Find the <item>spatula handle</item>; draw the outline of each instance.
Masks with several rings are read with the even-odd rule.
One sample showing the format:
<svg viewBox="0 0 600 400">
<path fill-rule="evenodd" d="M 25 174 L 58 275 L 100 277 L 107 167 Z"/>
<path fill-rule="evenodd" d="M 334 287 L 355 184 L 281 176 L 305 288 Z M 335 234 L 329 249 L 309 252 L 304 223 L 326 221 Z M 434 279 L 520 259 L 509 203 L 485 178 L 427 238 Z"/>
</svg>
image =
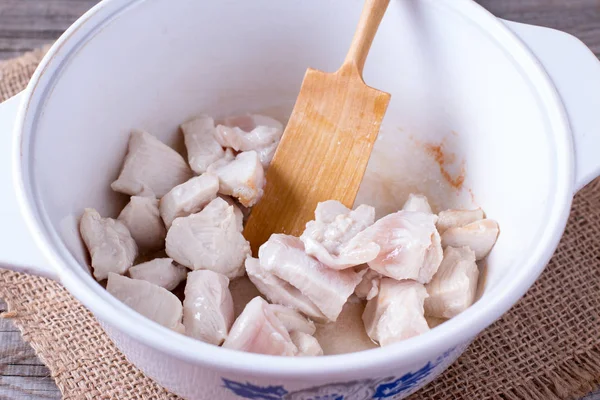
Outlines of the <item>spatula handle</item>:
<svg viewBox="0 0 600 400">
<path fill-rule="evenodd" d="M 345 60 L 344 65 L 354 65 L 362 77 L 364 65 L 373 40 L 390 0 L 366 0 L 360 18 L 357 29 L 354 36 Z"/>
</svg>

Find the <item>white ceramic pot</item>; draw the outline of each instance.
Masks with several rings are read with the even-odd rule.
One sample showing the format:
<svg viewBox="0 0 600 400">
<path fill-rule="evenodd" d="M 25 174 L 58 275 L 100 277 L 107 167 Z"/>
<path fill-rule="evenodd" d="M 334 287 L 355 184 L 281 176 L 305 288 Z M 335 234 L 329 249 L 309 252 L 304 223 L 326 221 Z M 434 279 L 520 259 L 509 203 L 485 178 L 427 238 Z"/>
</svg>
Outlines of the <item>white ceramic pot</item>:
<svg viewBox="0 0 600 400">
<path fill-rule="evenodd" d="M 84 251 L 77 234 L 77 218 L 85 206 L 96 207 L 103 215 L 116 215 L 124 200 L 108 189 L 119 170 L 130 128 L 145 128 L 169 144 L 181 145 L 177 124 L 202 111 L 216 116 L 246 110 L 288 115 L 307 66 L 333 71 L 342 63 L 362 6 L 362 0 L 211 1 L 183 0 L 110 0 L 102 2 L 73 25 L 51 49 L 25 92 L 0 106 L 1 130 L 12 129 L 13 134 L 0 134 L 0 186 L 2 193 L 0 236 L 0 264 L 11 269 L 47 276 L 59 281 L 93 312 L 127 358 L 167 389 L 190 399 L 399 399 L 412 393 L 436 377 L 457 358 L 475 336 L 503 314 L 526 292 L 549 260 L 564 230 L 573 194 L 600 173 L 600 63 L 580 41 L 562 32 L 498 20 L 471 0 L 392 0 L 375 41 L 365 69 L 365 82 L 393 94 L 376 150 L 381 156 L 369 166 L 371 190 L 363 189 L 360 199 L 388 207 L 413 189 L 427 193 L 437 207 L 480 205 L 501 225 L 502 233 L 488 261 L 481 299 L 464 313 L 425 334 L 382 349 L 320 358 L 279 358 L 230 351 L 187 338 L 151 322 L 114 299 L 89 275 Z M 447 154 L 440 166 L 426 151 L 438 143 Z"/>
</svg>

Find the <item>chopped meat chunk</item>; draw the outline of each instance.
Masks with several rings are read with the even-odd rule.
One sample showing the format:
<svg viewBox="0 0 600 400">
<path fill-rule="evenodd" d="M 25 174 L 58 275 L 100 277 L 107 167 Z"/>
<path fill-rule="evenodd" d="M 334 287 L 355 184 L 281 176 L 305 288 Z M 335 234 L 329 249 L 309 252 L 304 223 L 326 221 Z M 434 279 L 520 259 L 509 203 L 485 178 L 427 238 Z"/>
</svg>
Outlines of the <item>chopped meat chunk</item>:
<svg viewBox="0 0 600 400">
<path fill-rule="evenodd" d="M 243 206 L 250 207 L 257 203 L 263 193 L 263 188 L 265 184 L 264 171 L 259 159 L 258 155 L 255 151 L 241 152 L 231 162 L 223 163 L 219 162 L 211 165 L 208 169 L 208 171 L 218 176 L 220 185 L 219 192 L 226 195 L 230 195 L 236 198 Z"/>
<path fill-rule="evenodd" d="M 243 236 L 237 223 L 233 207 L 228 205 L 222 198 L 216 198 L 207 205 L 201 212 L 185 217 L 175 219 L 167 234 L 166 243 L 166 253 L 177 262 L 193 270 L 206 269 L 223 274 L 231 279 L 244 274 L 244 261 L 250 253 L 250 246 Z"/>
<path fill-rule="evenodd" d="M 362 280 L 356 288 L 355 293 L 358 298 L 362 300 L 370 300 L 376 296 L 377 296 L 379 289 L 379 285 L 382 275 L 375 271 L 371 269 L 367 269 L 366 273 L 363 276 Z"/>
<path fill-rule="evenodd" d="M 206 173 L 193 178 L 171 189 L 160 201 L 160 215 L 168 229 L 170 227 L 174 219 L 196 213 L 200 211 L 209 203 L 216 198 L 219 187 L 219 179 L 214 175 Z"/>
<path fill-rule="evenodd" d="M 106 279 L 111 271 L 118 274 L 124 274 L 133 264 L 134 260 L 137 255 L 137 247 L 135 242 L 126 226 L 120 221 L 109 218 L 102 218 L 96 210 L 87 208 L 84 212 L 80 222 L 80 232 L 83 240 L 91 256 L 91 264 L 93 268 L 94 277 L 99 281 Z"/>
<path fill-rule="evenodd" d="M 459 248 L 447 247 L 444 251 L 444 258 L 437 272 L 432 279 L 426 286 L 429 297 L 425 301 L 425 312 L 427 316 L 442 318 L 451 318 L 457 315 L 474 303 L 479 273 L 475 258 L 475 254 L 470 248 L 466 247 Z"/>
<path fill-rule="evenodd" d="M 440 238 L 435 226 L 436 215 L 407 211 L 400 211 L 381 218 L 372 225 L 356 235 L 347 246 L 351 248 L 365 248 L 369 246 L 377 246 L 379 250 L 377 257 L 373 260 L 368 262 L 369 267 L 383 275 L 399 280 L 406 279 L 413 279 L 423 283 L 429 282 L 437 270 L 443 256 Z"/>
<path fill-rule="evenodd" d="M 266 169 L 271 161 L 283 132 L 283 125 L 277 121 L 268 117 L 257 115 L 248 115 L 225 119 L 225 125 L 219 125 L 216 129 L 216 140 L 224 147 L 228 147 L 238 151 L 256 151 L 263 166 Z"/>
<path fill-rule="evenodd" d="M 443 248 L 448 246 L 455 247 L 460 247 L 467 246 L 473 250 L 477 260 L 481 260 L 487 256 L 495 244 L 499 233 L 498 225 L 496 221 L 488 219 L 484 219 L 459 227 L 447 229 L 442 235 L 441 239 Z"/>
<path fill-rule="evenodd" d="M 226 348 L 262 354 L 286 356 L 293 356 L 298 353 L 298 349 L 292 341 L 288 332 L 283 323 L 279 320 L 266 301 L 260 297 L 256 297 L 247 304 L 241 315 L 237 318 L 232 327 L 228 336 L 223 345 Z"/>
<path fill-rule="evenodd" d="M 403 211 L 415 211 L 422 212 L 428 214 L 432 214 L 432 210 L 430 205 L 426 196 L 419 194 L 413 194 L 411 193 L 408 198 L 403 207 Z"/>
<path fill-rule="evenodd" d="M 471 223 L 484 219 L 484 212 L 480 209 L 468 210 L 452 210 L 452 209 L 443 211 L 438 214 L 438 220 L 436 224 L 439 233 L 442 235 L 447 229 L 452 228 L 462 227 Z"/>
<path fill-rule="evenodd" d="M 295 346 L 298 348 L 297 356 L 323 356 L 323 350 L 320 345 L 316 338 L 310 334 L 300 331 L 290 331 L 290 337 Z"/>
<path fill-rule="evenodd" d="M 367 333 L 373 340 L 384 346 L 419 335 L 430 329 L 424 316 L 424 301 L 427 296 L 427 291 L 422 284 L 410 280 L 398 281 L 384 277 L 381 281 L 378 296 L 368 302 L 363 315 L 363 319 Z"/>
<path fill-rule="evenodd" d="M 130 136 L 128 150 L 122 170 L 117 180 L 111 184 L 111 188 L 115 191 L 134 196 L 154 196 L 158 198 L 163 196 L 174 187 L 186 181 L 192 177 L 192 172 L 183 158 L 177 152 L 146 132 L 138 130 L 133 130 Z"/>
<path fill-rule="evenodd" d="M 258 259 L 248 257 L 245 264 L 247 273 L 249 278 L 259 291 L 261 293 L 274 304 L 278 304 L 295 309 L 314 320 L 321 321 L 326 321 L 327 319 L 316 305 L 306 296 L 295 287 L 284 280 L 277 277 L 262 267 Z"/>
<path fill-rule="evenodd" d="M 217 195 L 225 201 L 231 206 L 233 206 L 237 224 L 240 231 L 243 231 L 245 219 L 249 216 L 250 210 L 247 208 L 242 206 L 233 199 L 232 197 L 224 195 Z"/>
<path fill-rule="evenodd" d="M 379 247 L 374 243 L 368 243 L 364 246 L 349 246 L 352 240 L 357 234 L 374 223 L 375 210 L 371 206 L 361 205 L 355 210 L 350 210 L 337 201 L 329 200 L 318 204 L 315 213 L 316 219 L 307 223 L 306 228 L 300 238 L 304 244 L 306 253 L 313 256 L 329 267 L 335 269 L 344 269 L 371 261 L 379 254 Z"/>
<path fill-rule="evenodd" d="M 181 332 L 183 327 L 181 323 L 182 317 L 182 306 L 181 302 L 174 294 L 163 288 L 146 281 L 132 279 L 110 272 L 108 276 L 107 291 L 115 297 L 142 315 L 170 329 Z"/>
<path fill-rule="evenodd" d="M 297 289 L 305 296 L 312 301 L 329 320 L 335 321 L 341 311 L 349 296 L 354 292 L 355 288 L 362 279 L 362 273 L 357 273 L 350 269 L 342 271 L 338 271 L 328 268 L 317 260 L 311 257 L 305 253 L 303 243 L 296 237 L 278 234 L 273 234 L 267 242 L 260 247 L 259 252 L 260 266 L 278 278 L 285 281 Z"/>
<path fill-rule="evenodd" d="M 241 276 L 243 277 L 236 278 L 230 281 L 229 287 L 233 298 L 234 306 L 234 315 L 236 319 L 239 316 L 248 302 L 255 297 L 261 296 L 261 294 L 256 287 L 252 282 L 247 276 Z"/>
<path fill-rule="evenodd" d="M 153 197 L 148 197 L 132 196 L 129 203 L 125 206 L 118 217 L 118 220 L 122 222 L 129 230 L 138 247 L 141 252 L 150 252 L 159 250 L 164 248 L 164 242 L 166 235 L 166 229 L 159 215 L 158 200 Z"/>
<path fill-rule="evenodd" d="M 181 266 L 174 263 L 172 259 L 168 258 L 156 258 L 154 259 L 134 266 L 129 269 L 129 275 L 132 279 L 143 280 L 164 288 L 167 290 L 174 290 L 184 279 L 185 281 L 188 272 L 187 268 Z"/>
<path fill-rule="evenodd" d="M 188 155 L 188 161 L 193 171 L 199 174 L 205 173 L 211 164 L 225 156 L 225 151 L 215 138 L 215 124 L 213 118 L 206 116 L 202 116 L 182 124 L 181 126 Z"/>
<path fill-rule="evenodd" d="M 234 313 L 232 296 L 228 288 L 229 279 L 223 275 L 207 270 L 189 272 L 185 290 L 185 299 L 183 303 L 183 321 L 186 335 L 212 344 L 219 345 L 225 340 L 233 323 Z"/>
</svg>

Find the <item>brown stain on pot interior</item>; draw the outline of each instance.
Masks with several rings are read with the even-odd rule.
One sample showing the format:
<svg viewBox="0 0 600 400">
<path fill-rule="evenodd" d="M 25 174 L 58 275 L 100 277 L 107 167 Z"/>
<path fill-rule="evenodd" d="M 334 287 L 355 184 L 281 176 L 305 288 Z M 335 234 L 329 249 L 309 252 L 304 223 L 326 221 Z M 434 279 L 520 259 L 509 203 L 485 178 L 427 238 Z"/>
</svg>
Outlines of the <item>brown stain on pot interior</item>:
<svg viewBox="0 0 600 400">
<path fill-rule="evenodd" d="M 439 167 L 442 177 L 454 188 L 458 190 L 462 189 L 465 179 L 466 170 L 464 160 L 461 161 L 460 171 L 458 176 L 452 176 L 448 170 L 446 165 L 452 164 L 456 159 L 456 155 L 453 153 L 446 153 L 444 150 L 444 143 L 443 141 L 439 144 L 426 143 L 423 145 L 426 152 L 435 160 Z"/>
</svg>

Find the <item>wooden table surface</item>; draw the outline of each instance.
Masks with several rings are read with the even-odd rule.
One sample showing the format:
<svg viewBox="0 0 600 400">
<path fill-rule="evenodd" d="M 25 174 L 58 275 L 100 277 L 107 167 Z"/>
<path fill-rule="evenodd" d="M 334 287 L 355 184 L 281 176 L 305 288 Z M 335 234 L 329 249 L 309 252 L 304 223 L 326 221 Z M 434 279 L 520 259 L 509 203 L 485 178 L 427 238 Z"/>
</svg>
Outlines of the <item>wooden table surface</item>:
<svg viewBox="0 0 600 400">
<path fill-rule="evenodd" d="M 41 46 L 54 40 L 77 18 L 96 3 L 96 0 L 0 0 L 0 59 L 7 59 Z M 479 0 L 478 2 L 499 17 L 511 20 L 556 28 L 574 34 L 585 42 L 596 54 L 600 56 L 600 0 Z M 38 360 L 30 346 L 22 341 L 19 333 L 9 320 L 0 320 L 0 399 L 60 399 L 60 393 L 52 380 L 46 367 Z M 600 395 L 595 395 L 586 400 L 600 400 Z M 5 309 L 5 304 L 0 300 L 0 312 Z"/>
</svg>

